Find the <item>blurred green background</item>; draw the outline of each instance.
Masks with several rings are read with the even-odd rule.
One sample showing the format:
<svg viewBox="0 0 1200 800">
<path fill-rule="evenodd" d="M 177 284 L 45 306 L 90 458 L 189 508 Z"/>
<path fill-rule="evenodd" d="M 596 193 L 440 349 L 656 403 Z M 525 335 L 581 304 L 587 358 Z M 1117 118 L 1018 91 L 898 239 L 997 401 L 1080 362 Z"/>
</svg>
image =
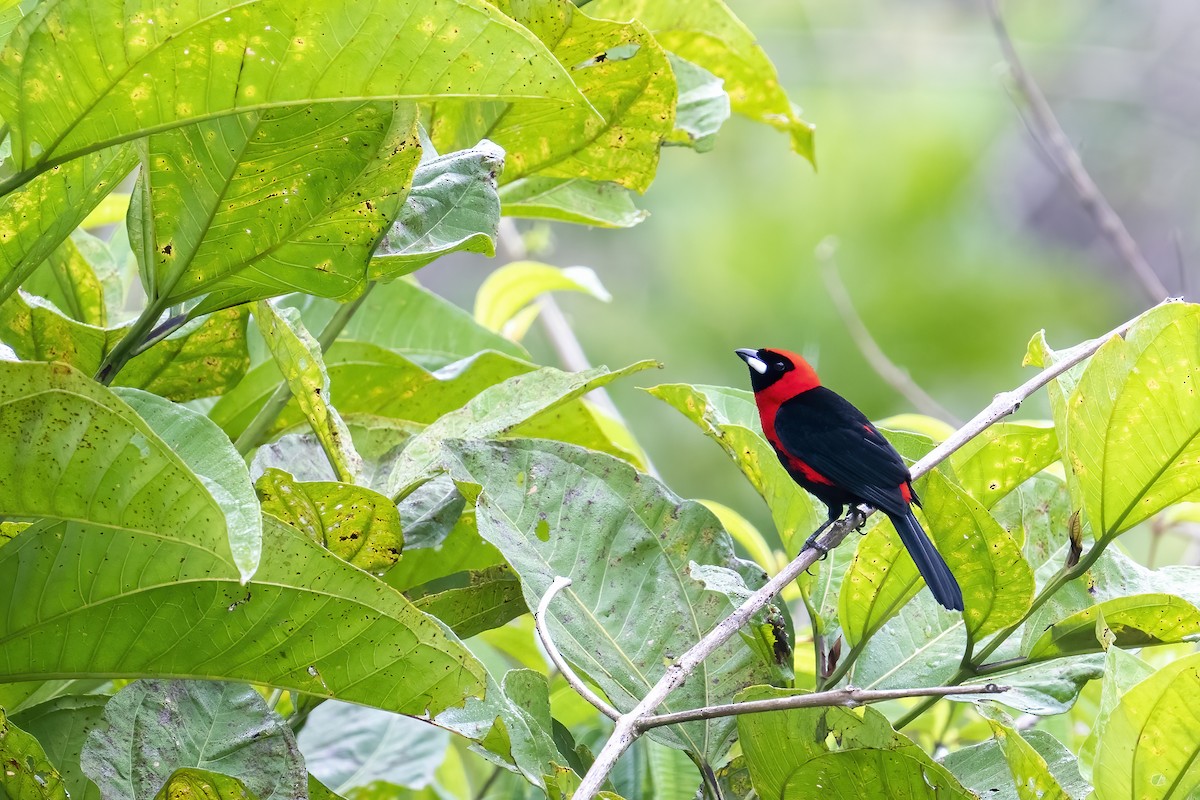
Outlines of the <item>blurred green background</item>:
<svg viewBox="0 0 1200 800">
<path fill-rule="evenodd" d="M 1118 260 L 1023 124 L 982 2 L 772 1 L 731 3 L 778 66 L 782 84 L 817 129 L 818 171 L 790 151 L 785 136 L 738 118 L 727 123 L 711 153 L 666 149 L 656 183 L 640 201 L 651 217 L 633 230 L 607 231 L 556 225 L 546 262 L 593 266 L 614 297 L 610 305 L 576 295 L 559 298 L 593 363 L 617 366 L 650 356 L 665 362 L 665 369 L 612 389 L 615 400 L 669 486 L 685 496 L 723 500 L 770 530 L 766 511 L 719 449 L 669 408 L 634 388 L 665 381 L 747 386 L 745 367 L 730 351 L 739 346 L 777 346 L 802 352 L 817 366 L 825 382 L 877 418 L 914 409 L 867 365 L 830 300 L 813 249 L 828 235 L 838 238 L 838 269 L 862 318 L 888 355 L 952 413 L 964 419 L 1032 373 L 1019 365 L 1031 334 L 1044 327 L 1053 346 L 1066 346 L 1102 333 L 1153 303 Z M 1200 115 L 1200 6 L 1187 2 L 1071 2 L 1013 2 L 1004 9 L 1018 48 L 1089 168 L 1172 293 L 1185 293 L 1196 215 L 1196 117 Z M 423 283 L 469 307 L 476 286 L 497 261 L 459 258 L 421 273 Z M 557 363 L 539 326 L 526 342 L 543 363 Z M 1020 416 L 1047 417 L 1044 397 L 1036 398 Z"/>
</svg>

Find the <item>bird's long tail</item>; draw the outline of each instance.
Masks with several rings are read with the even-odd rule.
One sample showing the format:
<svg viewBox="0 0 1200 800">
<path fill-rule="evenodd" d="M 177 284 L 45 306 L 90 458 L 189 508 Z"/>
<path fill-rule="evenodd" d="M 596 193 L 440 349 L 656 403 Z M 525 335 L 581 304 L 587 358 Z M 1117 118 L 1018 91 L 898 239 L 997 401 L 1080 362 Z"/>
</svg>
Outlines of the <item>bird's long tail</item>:
<svg viewBox="0 0 1200 800">
<path fill-rule="evenodd" d="M 961 590 L 957 581 L 940 554 L 910 509 L 905 515 L 888 515 L 900 536 L 902 542 L 910 554 L 936 600 L 947 609 L 960 611 L 964 608 Z"/>
</svg>

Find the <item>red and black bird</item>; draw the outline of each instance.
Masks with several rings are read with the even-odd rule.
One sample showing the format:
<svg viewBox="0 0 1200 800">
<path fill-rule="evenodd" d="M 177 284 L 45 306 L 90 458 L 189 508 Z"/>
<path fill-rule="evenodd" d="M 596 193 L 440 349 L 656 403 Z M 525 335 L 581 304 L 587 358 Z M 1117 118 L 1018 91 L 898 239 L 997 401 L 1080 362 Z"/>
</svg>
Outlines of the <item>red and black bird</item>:
<svg viewBox="0 0 1200 800">
<path fill-rule="evenodd" d="M 888 515 L 936 600 L 947 609 L 963 611 L 963 600 L 959 584 L 912 512 L 911 504 L 920 505 L 907 467 L 895 449 L 857 408 L 833 391 L 821 385 L 814 369 L 800 356 L 778 349 L 739 349 L 735 351 L 750 369 L 751 380 L 764 434 L 792 479 L 828 506 L 828 519 L 806 543 L 805 548 L 814 546 L 817 536 L 841 516 L 846 505 L 867 504 Z"/>
</svg>

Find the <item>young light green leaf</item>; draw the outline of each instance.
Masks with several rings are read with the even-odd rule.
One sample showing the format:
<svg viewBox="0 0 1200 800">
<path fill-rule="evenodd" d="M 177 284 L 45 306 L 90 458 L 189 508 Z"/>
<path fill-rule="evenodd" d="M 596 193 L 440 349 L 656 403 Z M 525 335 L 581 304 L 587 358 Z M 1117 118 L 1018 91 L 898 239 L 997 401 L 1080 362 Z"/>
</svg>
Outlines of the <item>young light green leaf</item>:
<svg viewBox="0 0 1200 800">
<path fill-rule="evenodd" d="M 1101 698 L 1099 708 L 1087 737 L 1079 750 L 1079 763 L 1081 771 L 1089 780 L 1093 778 L 1093 770 L 1098 744 L 1106 729 L 1109 718 L 1127 692 L 1137 684 L 1150 677 L 1155 671 L 1154 667 L 1132 654 L 1115 646 L 1110 646 L 1104 655 L 1104 662 Z"/>
<path fill-rule="evenodd" d="M 1200 351 L 1200 306 L 1179 303 L 1162 306 L 1139 320 L 1125 340 L 1113 338 L 1095 354 L 1069 401 L 1068 461 L 1082 489 L 1084 508 L 1097 537 L 1113 537 L 1200 488 L 1200 403 L 1196 402 L 1196 380 L 1193 369 Z"/>
<path fill-rule="evenodd" d="M 101 147 L 151 132 L 234 113 L 344 101 L 435 100 L 440 97 L 546 100 L 557 106 L 588 108 L 564 70 L 532 35 L 480 1 L 444 3 L 437 0 L 349 3 L 344 0 L 315 0 L 299 7 L 281 0 L 258 0 L 240 4 L 217 0 L 166 9 L 141 0 L 132 3 L 61 0 L 33 10 L 18 26 L 0 57 L 0 117 L 13 125 L 13 153 L 19 169 L 45 168 Z M 58 85 L 59 81 L 73 92 L 32 91 L 34 87 Z M 434 36 L 439 25 L 454 35 Z M 410 68 L 417 53 L 423 69 Z M 70 45 L 58 32 L 70 29 Z"/>
<path fill-rule="evenodd" d="M 296 739 L 311 773 L 337 795 L 353 799 L 362 790 L 377 782 L 394 787 L 422 788 L 432 782 L 435 770 L 444 758 L 449 744 L 449 735 L 425 722 L 385 711 L 334 701 L 327 701 L 314 708 Z"/>
<path fill-rule="evenodd" d="M 164 306 L 202 297 L 189 312 L 193 318 L 207 312 L 296 290 L 345 300 L 360 293 L 366 282 L 370 255 L 399 212 L 420 155 L 413 106 L 361 102 L 285 108 L 223 117 L 151 136 L 130 211 L 131 240 L 150 301 Z"/>
<path fill-rule="evenodd" d="M 82 752 L 82 769 L 100 788 L 105 800 L 152 800 L 175 771 L 184 767 L 215 770 L 242 780 L 253 795 L 264 800 L 304 797 L 308 775 L 291 729 L 283 719 L 269 709 L 261 695 L 248 685 L 199 681 L 138 680 L 125 687 L 108 702 L 104 712 L 104 725 L 90 734 Z"/>
<path fill-rule="evenodd" d="M 497 194 L 497 178 L 504 167 L 504 150 L 485 139 L 474 147 L 434 158 L 418 166 L 412 180 L 412 187 L 391 229 L 386 233 L 371 262 L 370 273 L 371 280 L 384 280 L 410 273 L 448 253 L 462 251 L 494 255 L 500 215 L 500 200 Z"/>
<path fill-rule="evenodd" d="M 35 737 L 43 748 L 48 760 L 56 767 L 71 800 L 102 800 L 99 788 L 85 775 L 80 766 L 81 753 L 89 733 L 101 725 L 104 708 L 109 699 L 108 695 L 90 694 L 58 697 L 13 715 L 13 722 Z"/>
<path fill-rule="evenodd" d="M 380 573 L 398 561 L 403 543 L 400 518 L 395 504 L 388 498 L 368 488 L 337 482 L 300 482 L 282 470 L 270 468 L 255 482 L 255 490 L 262 505 L 262 511 L 272 515 L 307 535 L 312 541 L 328 549 L 340 558 L 367 572 Z"/>
<path fill-rule="evenodd" d="M 640 192 L 648 189 L 657 168 L 660 147 L 673 128 L 676 87 L 664 50 L 639 22 L 619 23 L 591 18 L 567 0 L 531 5 L 504 0 L 497 7 L 534 33 L 550 49 L 599 116 L 578 107 L 564 108 L 556 115 L 535 104 L 518 102 L 485 106 L 460 102 L 435 104 L 429 130 L 432 141 L 443 151 L 466 147 L 485 136 L 503 147 L 507 155 L 503 183 L 531 175 L 564 179 L 581 178 L 594 181 L 610 181 Z"/>
<path fill-rule="evenodd" d="M 243 586 L 235 568 L 191 537 L 174 534 L 165 527 L 149 533 L 112 526 L 105 528 L 74 523 L 49 525 L 0 547 L 0 585 L 6 593 L 1 602 L 13 611 L 0 620 L 0 680 L 17 680 L 51 673 L 74 675 L 170 676 L 246 681 L 365 704 L 411 715 L 436 714 L 483 689 L 483 668 L 455 637 L 387 586 L 268 516 L 264 520 L 263 560 L 252 582 Z M 65 569 L 79 579 L 61 580 Z M 136 628 L 119 621 L 138 619 Z M 335 629 L 337 636 L 317 635 Z"/>
<path fill-rule="evenodd" d="M 675 129 L 668 138 L 669 143 L 687 145 L 700 152 L 711 150 L 720 127 L 730 117 L 730 99 L 723 87 L 724 81 L 709 71 L 672 53 L 667 54 L 679 88 L 679 93 L 676 110 Z"/>
<path fill-rule="evenodd" d="M 794 555 L 804 540 L 823 519 L 808 494 L 798 487 L 780 463 L 772 448 L 762 436 L 758 413 L 751 393 L 743 390 L 701 385 L 667 384 L 648 389 L 649 393 L 667 403 L 682 413 L 721 446 L 767 503 L 786 551 Z"/>
<path fill-rule="evenodd" d="M 499 191 L 503 214 L 510 217 L 546 219 L 607 228 L 629 228 L 643 221 L 649 213 L 637 208 L 630 191 L 616 183 L 530 176 L 503 185 Z"/>
<path fill-rule="evenodd" d="M 741 574 L 743 563 L 734 557 L 731 542 L 711 513 L 698 503 L 682 501 L 656 481 L 639 474 L 622 461 L 567 445 L 546 441 L 518 440 L 506 443 L 467 441 L 447 443 L 449 474 L 463 486 L 477 486 L 476 513 L 480 534 L 497 547 L 520 577 L 527 604 L 536 605 L 556 575 L 571 577 L 575 583 L 554 602 L 547 617 L 550 631 L 565 656 L 592 678 L 619 709 L 633 707 L 671 662 L 729 612 L 727 596 L 711 591 L 688 574 L 689 563 L 725 566 Z M 774 659 L 765 663 L 738 637 L 717 649 L 690 680 L 662 704 L 664 711 L 725 702 L 749 682 L 778 680 L 783 672 Z M 731 720 L 719 719 L 652 731 L 655 738 L 708 759 L 717 760 L 728 747 L 734 729 Z"/>
<path fill-rule="evenodd" d="M 469 573 L 469 585 L 422 596 L 413 602 L 418 609 L 439 619 L 451 628 L 458 637 L 466 639 L 485 631 L 499 627 L 528 612 L 517 577 L 507 565 L 500 564 L 482 571 Z"/>
<path fill-rule="evenodd" d="M 67 800 L 68 796 L 61 776 L 47 757 L 42 747 L 34 736 L 16 726 L 5 715 L 4 711 L 0 708 L 0 763 L 4 766 L 0 773 L 0 792 L 5 797 L 18 798 L 22 800 Z"/>
<path fill-rule="evenodd" d="M 1001 712 L 988 706 L 976 707 L 986 719 L 1005 759 L 1019 800 L 1070 800 L 1068 796 L 1050 770 L 1045 760 L 1021 735 L 1012 724 L 1012 720 Z"/>
<path fill-rule="evenodd" d="M 131 146 L 123 145 L 92 153 L 33 179 L 19 189 L 0 196 L 0 230 L 3 234 L 4 247 L 0 247 L 0 301 L 8 298 L 71 233 L 93 207 L 134 168 L 137 158 Z M 8 111 L 0 111 L 0 117 L 9 122 L 14 120 Z"/>
<path fill-rule="evenodd" d="M 244 583 L 249 580 L 258 566 L 262 549 L 262 517 L 244 461 L 224 434 L 206 417 L 185 407 L 140 390 L 119 388 L 112 391 L 127 403 L 186 464 L 218 503 L 225 517 L 230 550 Z"/>
<path fill-rule="evenodd" d="M 361 458 L 355 450 L 348 430 L 340 414 L 332 404 L 329 377 L 323 360 L 320 346 L 308 332 L 296 311 L 290 308 L 276 309 L 269 301 L 259 301 L 255 307 L 255 316 L 259 329 L 267 343 L 283 376 L 291 389 L 298 406 L 321 443 L 326 455 L 342 482 L 356 483 L 362 468 Z"/>
<path fill-rule="evenodd" d="M 170 775 L 153 800 L 222 800 L 259 800 L 259 796 L 250 791 L 240 779 L 222 773 L 193 768 L 180 768 Z"/>
<path fill-rule="evenodd" d="M 733 13 L 722 0 L 702 0 L 698 3 L 679 0 L 597 0 L 588 11 L 609 18 L 624 19 L 635 18 L 649 28 L 659 43 L 669 51 L 712 72 L 723 80 L 734 111 L 789 134 L 793 150 L 813 162 L 813 127 L 801 119 L 779 84 L 775 67 L 758 44 L 755 36 Z"/>
<path fill-rule="evenodd" d="M 1193 796 L 1200 786 L 1200 654 L 1193 654 L 1168 664 L 1129 690 L 1111 714 L 1098 746 L 1094 770 L 1097 800 L 1134 797 L 1159 798 Z"/>
<path fill-rule="evenodd" d="M 21 288 L 32 294 L 38 295 L 50 301 L 67 316 L 77 321 L 98 327 L 105 327 L 107 323 L 107 312 L 104 287 L 92 266 L 74 241 L 69 238 L 61 243 L 23 283 Z"/>
<path fill-rule="evenodd" d="M 476 293 L 474 313 L 475 321 L 486 328 L 501 333 L 520 311 L 533 302 L 542 294 L 554 291 L 571 291 L 584 293 L 604 302 L 610 301 L 611 297 L 594 271 L 585 267 L 559 268 L 535 261 L 515 261 L 504 265 L 490 273 Z"/>
<path fill-rule="evenodd" d="M 444 442 L 451 439 L 481 439 L 494 438 L 515 432 L 517 428 L 542 413 L 560 406 L 614 380 L 659 365 L 654 361 L 642 361 L 616 371 L 600 367 L 577 373 L 569 373 L 547 367 L 513 377 L 480 392 L 461 408 L 440 417 L 412 440 L 400 455 L 388 479 L 385 493 L 394 496 L 427 476 L 436 463 Z"/>
<path fill-rule="evenodd" d="M 960 485 L 986 508 L 990 509 L 1001 499 L 1025 481 L 1051 464 L 1059 457 L 1059 444 L 1053 426 L 1040 424 L 1003 422 L 991 426 L 951 456 L 951 463 Z"/>
<path fill-rule="evenodd" d="M 1076 613 L 1050 626 L 1034 643 L 1028 655 L 1029 661 L 1041 661 L 1069 655 L 1098 652 L 1104 649 L 1098 635 L 1098 626 L 1105 628 L 1115 637 L 1112 643 L 1121 648 L 1132 648 L 1185 641 L 1200 634 L 1200 611 L 1192 603 L 1169 594 L 1137 594 L 1104 601 Z"/>
</svg>

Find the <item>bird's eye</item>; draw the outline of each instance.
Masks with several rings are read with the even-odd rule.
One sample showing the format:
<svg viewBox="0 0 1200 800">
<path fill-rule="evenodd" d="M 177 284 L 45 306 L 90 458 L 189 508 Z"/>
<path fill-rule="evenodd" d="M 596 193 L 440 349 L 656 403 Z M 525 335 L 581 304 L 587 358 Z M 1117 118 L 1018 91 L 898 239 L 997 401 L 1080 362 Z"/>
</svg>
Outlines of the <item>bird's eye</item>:
<svg viewBox="0 0 1200 800">
<path fill-rule="evenodd" d="M 773 366 L 774 370 L 781 372 L 785 370 L 785 363 L 781 361 L 776 361 Z"/>
</svg>

